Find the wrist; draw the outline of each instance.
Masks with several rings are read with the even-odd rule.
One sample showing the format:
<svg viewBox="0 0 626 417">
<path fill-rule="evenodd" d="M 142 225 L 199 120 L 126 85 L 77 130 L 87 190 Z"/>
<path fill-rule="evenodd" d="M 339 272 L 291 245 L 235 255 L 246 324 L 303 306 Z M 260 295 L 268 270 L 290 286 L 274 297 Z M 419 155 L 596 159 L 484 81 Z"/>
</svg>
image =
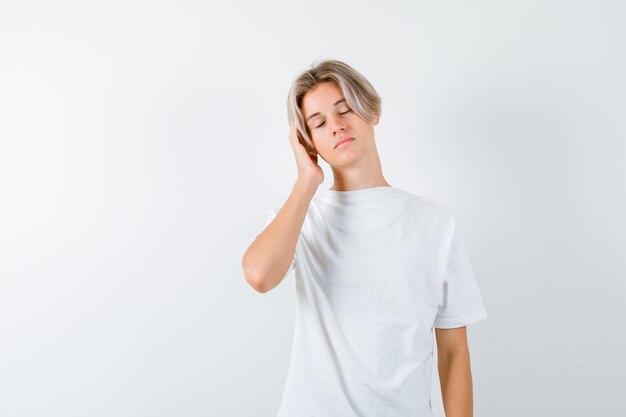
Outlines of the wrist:
<svg viewBox="0 0 626 417">
<path fill-rule="evenodd" d="M 298 189 L 306 192 L 312 195 L 315 194 L 316 191 L 319 185 L 314 179 L 310 178 L 299 177 L 296 181 L 294 185 L 294 189 Z"/>
</svg>

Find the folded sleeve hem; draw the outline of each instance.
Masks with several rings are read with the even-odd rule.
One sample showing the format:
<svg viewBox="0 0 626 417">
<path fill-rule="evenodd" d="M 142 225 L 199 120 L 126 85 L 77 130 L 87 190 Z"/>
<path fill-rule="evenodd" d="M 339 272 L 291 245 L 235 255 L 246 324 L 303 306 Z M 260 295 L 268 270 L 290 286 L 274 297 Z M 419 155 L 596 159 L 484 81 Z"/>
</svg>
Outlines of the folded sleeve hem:
<svg viewBox="0 0 626 417">
<path fill-rule="evenodd" d="M 487 318 L 487 314 L 485 310 L 482 310 L 474 314 L 452 319 L 445 319 L 439 318 L 435 319 L 433 326 L 435 328 L 448 329 L 466 326 L 467 325 L 478 321 Z"/>
</svg>

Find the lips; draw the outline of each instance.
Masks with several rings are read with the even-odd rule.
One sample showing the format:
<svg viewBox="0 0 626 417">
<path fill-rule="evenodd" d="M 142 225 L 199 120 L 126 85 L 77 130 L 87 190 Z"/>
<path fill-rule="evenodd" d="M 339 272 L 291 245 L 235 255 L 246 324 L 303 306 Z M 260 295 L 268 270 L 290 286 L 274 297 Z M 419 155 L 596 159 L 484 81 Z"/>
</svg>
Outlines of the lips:
<svg viewBox="0 0 626 417">
<path fill-rule="evenodd" d="M 341 144 L 347 141 L 354 140 L 354 138 L 350 137 L 346 137 L 341 139 L 336 143 L 335 148 L 336 148 Z"/>
</svg>

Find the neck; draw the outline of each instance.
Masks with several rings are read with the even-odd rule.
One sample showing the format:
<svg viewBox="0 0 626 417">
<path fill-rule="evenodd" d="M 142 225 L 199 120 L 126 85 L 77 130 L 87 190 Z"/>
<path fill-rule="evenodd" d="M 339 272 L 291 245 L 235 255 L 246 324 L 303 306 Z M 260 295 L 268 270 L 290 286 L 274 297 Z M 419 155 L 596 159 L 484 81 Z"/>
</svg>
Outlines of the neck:
<svg viewBox="0 0 626 417">
<path fill-rule="evenodd" d="M 363 167 L 350 167 L 332 168 L 334 180 L 330 190 L 344 191 L 354 190 L 381 186 L 390 186 L 384 177 L 379 159 L 376 158 L 375 163 L 369 164 Z"/>
</svg>

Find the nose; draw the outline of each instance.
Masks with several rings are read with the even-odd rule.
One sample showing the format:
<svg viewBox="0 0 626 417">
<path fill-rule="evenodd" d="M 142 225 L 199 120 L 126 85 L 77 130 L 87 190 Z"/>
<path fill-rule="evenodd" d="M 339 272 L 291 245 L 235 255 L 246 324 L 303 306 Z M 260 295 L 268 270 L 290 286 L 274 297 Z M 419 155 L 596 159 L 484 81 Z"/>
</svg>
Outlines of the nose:
<svg viewBox="0 0 626 417">
<path fill-rule="evenodd" d="M 333 135 L 336 135 L 338 131 L 339 132 L 345 131 L 345 126 L 343 122 L 340 119 L 336 118 L 333 120 L 332 121 L 332 131 Z"/>
</svg>

